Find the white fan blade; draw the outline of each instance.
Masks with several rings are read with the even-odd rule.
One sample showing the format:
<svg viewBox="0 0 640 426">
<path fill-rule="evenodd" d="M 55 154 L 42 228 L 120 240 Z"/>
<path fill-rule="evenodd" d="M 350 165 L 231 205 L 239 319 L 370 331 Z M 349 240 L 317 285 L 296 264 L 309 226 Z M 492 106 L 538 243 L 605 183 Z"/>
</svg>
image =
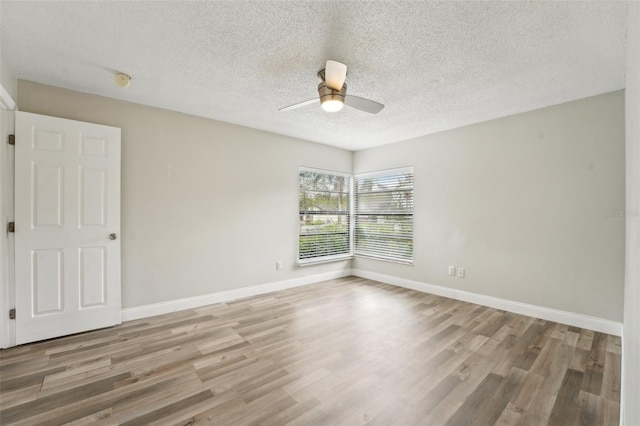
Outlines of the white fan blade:
<svg viewBox="0 0 640 426">
<path fill-rule="evenodd" d="M 376 114 L 380 112 L 384 107 L 384 105 L 380 103 L 364 98 L 356 96 L 348 95 L 345 98 L 345 103 L 346 105 L 369 113 Z"/>
<path fill-rule="evenodd" d="M 301 102 L 288 106 L 279 109 L 279 111 L 286 111 L 299 108 L 319 102 L 319 98 L 316 98 L 312 99 Z"/>
<path fill-rule="evenodd" d="M 328 87 L 335 90 L 341 90 L 346 78 L 347 69 L 346 65 L 336 61 L 330 60 L 326 61 L 325 74 L 325 81 Z"/>
</svg>

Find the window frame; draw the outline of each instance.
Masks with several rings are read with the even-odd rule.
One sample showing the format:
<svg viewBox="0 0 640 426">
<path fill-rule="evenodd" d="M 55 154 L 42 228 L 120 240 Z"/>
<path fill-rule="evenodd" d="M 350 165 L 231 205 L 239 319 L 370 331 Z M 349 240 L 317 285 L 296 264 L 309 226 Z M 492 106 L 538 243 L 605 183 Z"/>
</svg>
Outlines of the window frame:
<svg viewBox="0 0 640 426">
<path fill-rule="evenodd" d="M 353 174 L 328 170 L 301 166 L 298 170 L 298 227 L 297 262 L 299 266 L 313 265 L 317 264 L 338 261 L 353 259 L 354 240 L 353 211 L 353 188 L 354 178 Z M 317 173 L 332 176 L 337 176 L 347 178 L 348 182 L 347 187 L 347 201 L 348 205 L 345 214 L 347 219 L 348 247 L 347 253 L 319 256 L 301 259 L 300 244 L 301 231 L 300 224 L 300 217 L 303 213 L 300 209 L 300 194 L 302 190 L 300 186 L 300 177 L 303 172 Z"/>
<path fill-rule="evenodd" d="M 404 167 L 354 174 L 353 177 L 353 195 L 354 201 L 352 207 L 354 217 L 352 223 L 354 235 L 353 240 L 353 253 L 355 257 L 359 257 L 409 265 L 414 265 L 414 249 L 413 245 L 414 239 L 414 227 L 415 223 L 414 219 L 415 205 L 414 207 L 415 195 L 415 174 L 413 165 Z M 410 216 L 411 220 L 411 232 L 410 236 L 411 246 L 411 253 L 410 258 L 405 258 L 390 256 L 385 256 L 384 254 L 368 252 L 365 250 L 358 250 L 358 226 L 359 222 L 358 217 L 367 215 L 372 216 L 371 212 L 359 214 L 358 187 L 358 181 L 363 179 L 372 178 L 380 178 L 405 175 L 411 173 L 411 213 L 397 214 L 393 216 Z M 384 217 L 384 212 L 379 215 Z"/>
</svg>

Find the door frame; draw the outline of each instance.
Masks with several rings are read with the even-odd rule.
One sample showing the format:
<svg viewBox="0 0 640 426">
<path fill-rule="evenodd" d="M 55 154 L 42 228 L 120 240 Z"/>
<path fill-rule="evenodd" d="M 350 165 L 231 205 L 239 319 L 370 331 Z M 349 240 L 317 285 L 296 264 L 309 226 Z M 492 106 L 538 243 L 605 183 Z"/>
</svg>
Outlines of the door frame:
<svg viewBox="0 0 640 426">
<path fill-rule="evenodd" d="M 0 298 L 2 302 L 0 309 L 0 348 L 15 346 L 15 321 L 8 318 L 9 310 L 15 307 L 14 255 L 15 251 L 14 236 L 6 231 L 6 224 L 14 219 L 14 197 L 15 189 L 13 184 L 14 168 L 14 147 L 7 144 L 7 137 L 14 132 L 14 118 L 17 107 L 16 102 L 0 83 L 0 172 L 0 211 Z"/>
</svg>

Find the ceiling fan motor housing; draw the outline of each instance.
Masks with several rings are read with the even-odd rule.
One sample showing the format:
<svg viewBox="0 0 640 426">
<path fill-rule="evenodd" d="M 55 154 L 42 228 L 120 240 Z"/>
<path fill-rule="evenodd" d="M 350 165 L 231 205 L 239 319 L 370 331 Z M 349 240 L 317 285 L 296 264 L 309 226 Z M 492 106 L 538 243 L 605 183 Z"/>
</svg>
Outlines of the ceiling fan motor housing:
<svg viewBox="0 0 640 426">
<path fill-rule="evenodd" d="M 318 92 L 321 103 L 331 100 L 337 100 L 344 103 L 347 88 L 347 84 L 345 83 L 340 90 L 335 90 L 328 87 L 324 81 L 318 85 Z"/>
</svg>

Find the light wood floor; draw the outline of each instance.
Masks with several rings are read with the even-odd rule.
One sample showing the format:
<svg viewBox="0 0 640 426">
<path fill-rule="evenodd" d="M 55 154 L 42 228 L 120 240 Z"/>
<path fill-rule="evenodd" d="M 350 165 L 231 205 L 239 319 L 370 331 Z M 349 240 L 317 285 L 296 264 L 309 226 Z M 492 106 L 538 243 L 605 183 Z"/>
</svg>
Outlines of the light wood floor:
<svg viewBox="0 0 640 426">
<path fill-rule="evenodd" d="M 616 337 L 351 277 L 237 301 L 128 322 L 120 326 L 0 351 L 0 422 L 4 424 L 191 424 L 407 425 L 533 425 L 618 425 L 620 377 L 620 339 Z"/>
</svg>

